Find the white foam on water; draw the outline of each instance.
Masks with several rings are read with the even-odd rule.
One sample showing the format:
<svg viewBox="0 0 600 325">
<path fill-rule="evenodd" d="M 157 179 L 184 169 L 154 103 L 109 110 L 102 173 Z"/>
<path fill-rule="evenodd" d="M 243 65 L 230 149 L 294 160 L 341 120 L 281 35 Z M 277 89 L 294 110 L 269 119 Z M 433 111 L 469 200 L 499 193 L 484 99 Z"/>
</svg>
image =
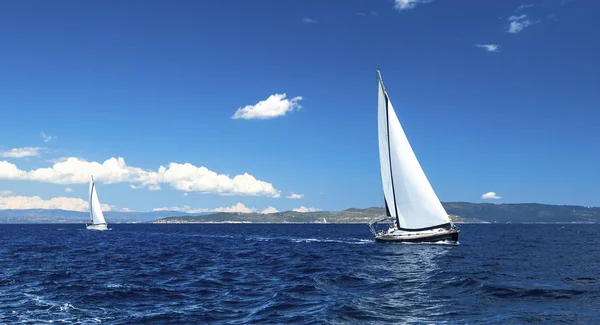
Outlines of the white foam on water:
<svg viewBox="0 0 600 325">
<path fill-rule="evenodd" d="M 446 240 L 441 240 L 443 241 L 431 242 L 400 242 L 401 244 L 412 245 L 442 245 L 455 246 L 459 245 L 459 244 L 458 240 L 457 242 Z"/>
<path fill-rule="evenodd" d="M 252 236 L 245 238 L 245 240 L 268 241 L 279 240 L 283 240 L 298 243 L 336 243 L 358 245 L 373 243 L 375 240 L 357 239 L 346 240 L 332 239 L 305 238 L 290 237 L 284 236 L 269 237 L 258 236 Z"/>
<path fill-rule="evenodd" d="M 75 308 L 72 304 L 68 303 L 64 303 L 60 308 L 61 311 L 65 311 L 69 309 L 75 309 Z"/>
<path fill-rule="evenodd" d="M 107 283 L 106 286 L 108 288 L 119 288 L 124 286 L 122 284 L 114 283 Z"/>
</svg>

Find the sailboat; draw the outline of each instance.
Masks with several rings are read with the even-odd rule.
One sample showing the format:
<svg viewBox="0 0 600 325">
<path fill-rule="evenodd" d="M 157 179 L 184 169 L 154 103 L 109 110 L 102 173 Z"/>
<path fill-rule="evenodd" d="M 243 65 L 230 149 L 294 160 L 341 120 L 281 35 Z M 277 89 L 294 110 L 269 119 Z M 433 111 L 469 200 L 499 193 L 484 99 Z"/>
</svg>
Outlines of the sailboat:
<svg viewBox="0 0 600 325">
<path fill-rule="evenodd" d="M 86 224 L 86 230 L 97 230 L 99 231 L 108 230 L 106 221 L 105 221 L 98 198 L 93 176 L 91 176 L 89 190 L 89 204 L 90 218 L 91 224 Z"/>
<path fill-rule="evenodd" d="M 457 241 L 460 230 L 451 222 L 449 217 L 434 191 L 419 163 L 404 132 L 384 86 L 380 71 L 376 70 L 379 82 L 378 91 L 378 129 L 380 164 L 384 199 L 386 210 L 386 216 L 372 221 L 369 225 L 371 231 L 377 241 L 400 242 L 420 242 Z M 384 221 L 389 221 L 389 229 L 378 230 L 375 225 Z"/>
</svg>

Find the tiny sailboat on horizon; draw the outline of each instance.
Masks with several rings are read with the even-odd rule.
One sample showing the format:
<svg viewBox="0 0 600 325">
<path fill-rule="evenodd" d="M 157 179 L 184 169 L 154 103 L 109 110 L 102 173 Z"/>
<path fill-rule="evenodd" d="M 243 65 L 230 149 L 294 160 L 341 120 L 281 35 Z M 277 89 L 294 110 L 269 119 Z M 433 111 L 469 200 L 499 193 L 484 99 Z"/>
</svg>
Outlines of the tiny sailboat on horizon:
<svg viewBox="0 0 600 325">
<path fill-rule="evenodd" d="M 91 176 L 89 190 L 89 204 L 90 218 L 91 224 L 86 224 L 86 230 L 93 230 L 100 231 L 109 230 L 107 224 L 102 212 L 100 204 L 98 198 L 96 188 L 94 181 L 93 176 Z"/>
<path fill-rule="evenodd" d="M 404 132 L 384 86 L 379 69 L 377 70 L 378 80 L 378 135 L 381 175 L 386 212 L 386 216 L 372 221 L 369 225 L 371 231 L 377 241 L 398 242 L 427 242 L 450 241 L 457 242 L 460 230 L 453 224 L 430 184 L 418 161 Z M 390 221 L 389 229 L 380 231 L 376 230 L 376 224 L 384 221 Z"/>
</svg>

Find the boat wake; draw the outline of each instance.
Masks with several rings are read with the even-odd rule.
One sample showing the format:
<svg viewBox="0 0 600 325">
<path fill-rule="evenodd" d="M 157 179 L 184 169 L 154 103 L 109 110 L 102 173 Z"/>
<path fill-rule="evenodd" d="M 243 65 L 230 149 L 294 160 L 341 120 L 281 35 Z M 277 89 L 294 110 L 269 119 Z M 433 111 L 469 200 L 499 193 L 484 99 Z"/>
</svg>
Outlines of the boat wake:
<svg viewBox="0 0 600 325">
<path fill-rule="evenodd" d="M 363 239 L 353 238 L 348 240 L 336 239 L 329 239 L 307 238 L 303 238 L 284 236 L 275 236 L 271 237 L 259 236 L 252 236 L 246 238 L 246 240 L 267 241 L 278 241 L 280 240 L 293 242 L 298 243 L 336 243 L 356 245 L 360 245 L 372 243 L 375 243 L 375 241 L 370 239 Z"/>
<path fill-rule="evenodd" d="M 441 245 L 458 246 L 460 243 L 458 241 L 442 240 L 443 241 L 431 242 L 400 242 L 397 244 L 414 245 Z"/>
</svg>

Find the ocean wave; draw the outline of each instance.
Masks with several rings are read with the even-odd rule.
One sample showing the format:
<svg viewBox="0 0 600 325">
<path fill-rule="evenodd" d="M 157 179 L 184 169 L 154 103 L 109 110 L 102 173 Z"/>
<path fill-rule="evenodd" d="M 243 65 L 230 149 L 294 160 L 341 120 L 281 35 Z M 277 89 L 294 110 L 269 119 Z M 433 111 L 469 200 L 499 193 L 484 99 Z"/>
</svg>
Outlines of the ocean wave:
<svg viewBox="0 0 600 325">
<path fill-rule="evenodd" d="M 289 225 L 190 225 L 175 227 L 137 224 L 133 225 L 115 225 L 111 234 L 93 233 L 74 225 L 47 226 L 66 230 L 38 232 L 25 227 L 0 228 L 0 266 L 0 324 L 38 324 L 53 323 L 76 324 L 243 324 L 254 323 L 285 324 L 494 324 L 538 322 L 555 323 L 600 323 L 600 264 L 598 231 L 600 227 L 568 225 L 558 235 L 552 225 L 524 229 L 518 226 L 462 225 L 460 246 L 446 243 L 395 245 L 376 243 L 365 225 L 331 225 L 324 227 Z M 535 238 L 525 245 L 519 245 L 528 237 Z"/>
</svg>

